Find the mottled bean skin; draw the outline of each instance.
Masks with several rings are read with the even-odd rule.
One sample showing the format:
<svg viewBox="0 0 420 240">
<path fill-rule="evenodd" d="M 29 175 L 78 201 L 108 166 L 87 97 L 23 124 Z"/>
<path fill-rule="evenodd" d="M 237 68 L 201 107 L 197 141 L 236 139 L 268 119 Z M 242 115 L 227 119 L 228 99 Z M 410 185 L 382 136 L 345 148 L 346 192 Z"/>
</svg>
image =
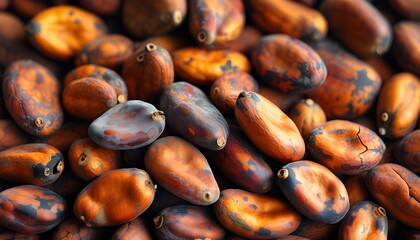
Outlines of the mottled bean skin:
<svg viewBox="0 0 420 240">
<path fill-rule="evenodd" d="M 219 223 L 213 214 L 207 209 L 201 206 L 187 205 L 177 205 L 163 209 L 153 220 L 156 234 L 159 239 L 164 240 L 200 239 L 210 239 L 219 240 L 225 239 L 225 230 Z"/>
<path fill-rule="evenodd" d="M 37 137 L 42 137 L 50 135 L 57 131 L 61 126 L 64 120 L 64 115 L 60 100 L 61 85 L 52 72 L 42 65 L 32 60 L 19 60 L 10 64 L 4 73 L 2 86 L 4 103 L 11 116 L 20 127 L 28 133 Z"/>
<path fill-rule="evenodd" d="M 152 104 L 138 100 L 131 100 L 117 105 L 107 111 L 91 123 L 88 130 L 88 134 L 93 141 L 102 147 L 115 150 L 125 150 L 138 148 L 149 144 L 158 138 L 163 132 L 166 123 L 164 113 L 156 109 Z"/>
<path fill-rule="evenodd" d="M 64 161 L 62 153 L 57 149 L 49 145 L 41 143 L 28 143 L 9 148 L 0 152 L 0 178 L 9 181 L 22 184 L 31 184 L 40 186 L 44 186 L 52 183 L 60 177 L 64 168 Z"/>
<path fill-rule="evenodd" d="M 211 102 L 202 90 L 189 83 L 180 81 L 181 82 L 176 82 L 167 87 L 161 95 L 159 104 L 161 109 L 164 111 L 167 118 L 167 122 L 170 129 L 184 137 L 188 140 L 195 144 L 210 150 L 220 150 L 225 146 L 229 132 L 229 128 L 225 119 L 220 112 Z"/>
<path fill-rule="evenodd" d="M 67 203 L 65 199 L 51 190 L 42 187 L 30 185 L 20 185 L 22 186 L 13 187 L 0 192 L 0 224 L 10 229 L 21 233 L 30 234 L 36 234 L 46 232 L 50 230 L 62 222 L 67 215 Z"/>
<path fill-rule="evenodd" d="M 332 224 L 336 223 L 344 218 L 349 209 L 349 201 L 348 194 L 344 185 L 332 172 L 322 165 L 308 160 L 302 160 L 287 164 L 280 169 L 277 175 L 278 179 L 277 182 L 283 192 L 295 208 L 301 213 L 311 220 Z"/>
</svg>

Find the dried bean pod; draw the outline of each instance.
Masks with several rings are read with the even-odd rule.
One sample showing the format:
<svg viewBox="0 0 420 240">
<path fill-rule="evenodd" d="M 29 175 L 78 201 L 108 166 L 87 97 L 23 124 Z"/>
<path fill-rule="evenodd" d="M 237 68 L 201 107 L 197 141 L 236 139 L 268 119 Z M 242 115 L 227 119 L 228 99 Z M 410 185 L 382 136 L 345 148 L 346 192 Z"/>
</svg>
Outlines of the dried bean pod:
<svg viewBox="0 0 420 240">
<path fill-rule="evenodd" d="M 139 49 L 131 55 L 131 56 L 124 64 L 122 72 L 122 76 L 128 87 L 128 99 L 136 99 L 153 103 L 158 101 L 160 95 L 165 88 L 174 82 L 174 68 L 172 59 L 170 53 L 165 49 L 157 45 L 150 43 Z"/>
<path fill-rule="evenodd" d="M 111 238 L 111 240 L 128 240 L 135 239 L 148 240 L 152 240 L 152 235 L 150 234 L 145 222 L 145 221 L 139 218 L 136 218 L 131 221 L 122 225 L 116 229 Z"/>
<path fill-rule="evenodd" d="M 395 148 L 394 152 L 394 156 L 397 162 L 409 169 L 418 175 L 420 175 L 420 129 L 419 129 L 412 132 L 403 138 L 398 144 Z"/>
<path fill-rule="evenodd" d="M 380 76 L 375 70 L 366 63 L 360 60 L 347 52 L 338 45 L 330 41 L 323 41 L 314 45 L 314 48 L 322 58 L 328 70 L 328 74 L 324 83 L 316 89 L 307 93 L 306 97 L 311 98 L 320 105 L 326 114 L 328 120 L 337 118 L 344 119 L 353 119 L 364 114 L 371 108 L 379 93 L 382 83 Z"/>
<path fill-rule="evenodd" d="M 327 121 L 325 113 L 321 107 L 315 102 L 311 99 L 303 99 L 293 106 L 290 110 L 288 115 L 292 121 L 296 124 L 303 138 L 306 140 L 314 128 L 318 127 Z"/>
<path fill-rule="evenodd" d="M 105 148 L 117 150 L 125 150 L 138 148 L 149 144 L 156 140 L 162 133 L 165 127 L 165 116 L 163 112 L 157 109 L 151 104 L 138 100 L 131 100 L 124 103 L 119 104 L 110 109 L 103 114 L 90 124 L 88 131 L 90 138 L 99 145 Z"/>
<path fill-rule="evenodd" d="M 30 185 L 20 185 L 22 186 L 13 187 L 0 192 L 0 223 L 9 229 L 26 234 L 36 234 L 46 232 L 50 230 L 62 222 L 65 218 L 67 214 L 67 204 L 65 199 L 51 190 L 42 187 Z"/>
<path fill-rule="evenodd" d="M 186 82 L 176 82 L 167 87 L 161 95 L 159 104 L 161 109 L 164 111 L 168 119 L 168 127 L 178 133 L 188 140 L 197 145 L 210 150 L 219 150 L 224 147 L 229 133 L 229 129 L 226 121 L 220 112 L 210 101 L 203 91 L 197 87 Z"/>
<path fill-rule="evenodd" d="M 144 161 L 147 170 L 159 186 L 163 187 L 175 195 L 191 203 L 198 205 L 210 205 L 217 201 L 220 195 L 220 191 L 211 169 L 204 155 L 193 145 L 187 141 L 181 138 L 173 136 L 168 136 L 157 140 L 149 146 L 145 156 Z"/>
<path fill-rule="evenodd" d="M 106 82 L 100 79 L 89 77 L 84 78 L 72 82 L 64 88 L 62 95 L 63 104 L 66 111 L 68 113 L 76 118 L 86 120 L 92 121 L 117 104 L 117 94 L 114 88 Z"/>
<path fill-rule="evenodd" d="M 84 225 L 73 216 L 72 216 L 60 224 L 54 232 L 51 237 L 51 240 L 90 240 L 99 239 L 101 238 L 102 230 L 101 228 L 91 228 Z"/>
<path fill-rule="evenodd" d="M 371 194 L 378 204 L 384 207 L 388 213 L 402 223 L 409 226 L 419 229 L 420 225 L 420 177 L 408 169 L 400 165 L 391 163 L 387 163 L 378 166 L 369 171 L 366 177 L 366 184 Z"/>
<path fill-rule="evenodd" d="M 388 223 L 386 215 L 386 210 L 382 207 L 373 202 L 367 201 L 359 202 L 352 207 L 342 221 L 341 220 L 338 236 L 339 240 L 362 239 L 369 239 L 386 240 L 388 232 Z"/>
<path fill-rule="evenodd" d="M 302 160 L 287 164 L 280 169 L 277 174 L 278 179 L 278 183 L 282 191 L 297 210 L 311 220 L 332 224 L 336 223 L 344 218 L 349 209 L 349 201 L 348 194 L 344 185 L 330 170 L 322 165 L 308 160 Z"/>
<path fill-rule="evenodd" d="M 189 29 L 191 34 L 198 44 L 206 46 L 224 46 L 229 42 L 237 38 L 243 29 L 245 24 L 245 16 L 243 4 L 241 0 L 233 0 L 229 1 L 217 0 L 191 0 L 188 2 L 189 20 Z"/>
<path fill-rule="evenodd" d="M 382 158 L 386 148 L 385 144 L 379 136 L 373 131 L 359 124 L 344 120 L 331 120 L 314 129 L 306 140 L 308 150 L 315 159 L 335 173 L 350 175 L 355 175 L 373 168 L 377 165 Z"/>
<path fill-rule="evenodd" d="M 389 139 L 397 139 L 405 136 L 415 129 L 420 110 L 420 79 L 410 73 L 404 72 L 395 75 L 385 83 L 381 90 L 376 108 L 376 118 L 378 129 L 378 133 L 383 137 Z"/>
<path fill-rule="evenodd" d="M 391 46 L 392 38 L 392 30 L 390 25 L 383 15 L 373 6 L 368 1 L 362 0 L 329 0 L 323 2 L 320 7 L 321 12 L 324 14 L 328 22 L 330 32 L 345 46 L 352 52 L 361 57 L 370 57 L 376 55 L 382 55 L 386 53 Z"/>
<path fill-rule="evenodd" d="M 240 71 L 249 72 L 251 67 L 249 61 L 246 56 L 238 52 L 227 50 L 207 49 L 190 47 L 188 48 L 182 48 L 175 51 L 172 54 L 175 72 L 181 79 L 197 86 L 209 86 L 219 77 L 228 72 L 235 71 Z"/>
<path fill-rule="evenodd" d="M 77 176 L 86 181 L 90 181 L 94 179 L 105 172 L 119 168 L 121 164 L 121 156 L 119 151 L 117 150 L 106 149 L 101 147 L 94 142 L 89 138 L 82 138 L 74 141 L 70 147 L 68 160 L 73 171 Z"/>
<path fill-rule="evenodd" d="M 209 210 L 201 206 L 187 205 L 176 205 L 178 206 L 169 207 L 162 210 L 153 220 L 156 236 L 162 240 L 172 240 L 195 239 L 203 239 L 222 240 L 225 236 L 225 231 L 214 216 L 209 211 Z"/>
<path fill-rule="evenodd" d="M 104 22 L 97 16 L 78 7 L 67 5 L 56 6 L 45 9 L 36 15 L 26 26 L 29 38 L 33 45 L 46 55 L 54 59 L 63 60 L 69 60 L 75 56 L 83 47 L 86 43 L 107 33 L 107 28 Z"/>
<path fill-rule="evenodd" d="M 317 88 L 324 83 L 327 76 L 327 70 L 322 58 L 310 46 L 299 40 L 284 34 L 271 34 L 261 38 L 254 48 L 251 54 L 251 59 L 254 68 L 260 77 L 262 82 L 283 92 L 300 92 L 312 90 Z"/>
<path fill-rule="evenodd" d="M 86 64 L 95 64 L 113 69 L 120 69 L 124 62 L 129 58 L 132 53 L 133 46 L 133 42 L 127 37 L 123 35 L 117 34 L 111 34 L 99 37 L 91 41 L 86 43 L 81 50 L 75 57 L 75 65 L 78 66 Z"/>
<path fill-rule="evenodd" d="M 65 75 L 64 80 L 64 88 L 72 82 L 72 81 L 87 77 L 90 77 L 103 80 L 113 87 L 117 94 L 117 102 L 120 103 L 125 102 L 128 98 L 127 88 L 125 80 L 116 72 L 111 69 L 97 65 L 93 64 L 87 64 L 77 67 Z"/>
<path fill-rule="evenodd" d="M 116 170 L 108 171 L 97 178 L 84 188 L 78 195 L 74 203 L 73 211 L 77 218 L 88 226 L 100 227 L 118 225 L 131 221 L 137 217 L 147 209 L 153 201 L 156 189 L 156 185 L 153 184 L 148 174 L 143 170 L 135 168 L 122 168 Z"/>
<path fill-rule="evenodd" d="M 240 130 L 233 130 L 231 129 L 226 146 L 222 149 L 218 151 L 209 151 L 208 154 L 214 165 L 221 171 L 224 176 L 234 183 L 248 191 L 258 193 L 263 193 L 268 191 L 272 188 L 273 173 L 269 165 L 265 161 L 261 152 L 257 149 L 254 146 Z"/>
<path fill-rule="evenodd" d="M 32 143 L 28 144 L 24 144 L 9 148 L 0 152 L 0 178 L 5 180 L 23 184 L 31 184 L 41 186 L 49 184 L 57 180 L 62 173 L 64 166 L 64 162 L 63 157 L 59 150 L 46 144 L 38 143 Z"/>
<path fill-rule="evenodd" d="M 270 33 L 283 33 L 296 38 L 306 41 L 317 41 L 323 39 L 327 35 L 328 24 L 324 16 L 317 10 L 306 6 L 302 4 L 291 1 L 265 0 L 247 0 L 251 7 L 251 17 L 256 25 L 265 32 Z"/>
<path fill-rule="evenodd" d="M 221 224 L 228 230 L 246 238 L 257 239 L 271 239 L 287 235 L 294 231 L 299 225 L 301 220 L 301 216 L 287 201 L 264 194 L 257 194 L 238 189 L 226 189 L 221 192 L 221 196 L 218 202 L 214 206 L 216 216 Z"/>
<path fill-rule="evenodd" d="M 235 114 L 237 121 L 248 137 L 254 144 L 257 148 L 269 156 L 274 158 L 279 161 L 286 163 L 298 160 L 302 158 L 305 152 L 305 143 L 298 129 L 292 120 L 288 116 L 269 100 L 255 92 L 243 92 L 239 94 L 235 107 Z"/>
<path fill-rule="evenodd" d="M 64 118 L 59 96 L 61 89 L 60 84 L 54 75 L 45 67 L 31 60 L 20 60 L 9 65 L 4 74 L 2 87 L 4 102 L 11 116 L 20 127 L 28 133 L 38 137 L 51 135 L 59 129 L 62 124 Z"/>
<path fill-rule="evenodd" d="M 139 39 L 169 32 L 179 27 L 186 17 L 187 7 L 187 0 L 157 0 L 153 1 L 145 0 L 124 0 L 122 8 L 122 18 L 124 26 L 130 34 Z"/>
<path fill-rule="evenodd" d="M 245 72 L 230 72 L 225 74 L 224 74 L 215 80 L 211 87 L 210 92 L 210 98 L 212 102 L 218 109 L 218 110 L 224 114 L 232 114 L 234 111 L 236 100 L 239 94 L 243 91 L 253 91 L 258 92 L 259 86 L 255 79 L 249 74 Z"/>
</svg>

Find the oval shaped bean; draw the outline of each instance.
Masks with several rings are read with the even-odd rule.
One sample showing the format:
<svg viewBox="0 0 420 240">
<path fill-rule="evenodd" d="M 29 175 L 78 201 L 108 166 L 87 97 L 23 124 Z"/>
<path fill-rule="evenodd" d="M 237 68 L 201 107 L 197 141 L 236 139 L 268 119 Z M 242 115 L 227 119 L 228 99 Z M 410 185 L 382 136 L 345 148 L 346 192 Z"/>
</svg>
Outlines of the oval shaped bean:
<svg viewBox="0 0 420 240">
<path fill-rule="evenodd" d="M 161 95 L 159 104 L 161 109 L 166 113 L 169 128 L 178 133 L 185 138 L 195 144 L 210 150 L 220 150 L 225 146 L 229 132 L 229 128 L 225 119 L 219 111 L 211 102 L 202 90 L 195 86 L 186 82 L 180 81 L 181 82 L 176 82 L 167 87 Z"/>
<path fill-rule="evenodd" d="M 88 227 L 97 227 L 110 226 L 122 224 L 130 221 L 137 217 L 147 209 L 153 201 L 156 189 L 147 173 L 143 170 L 135 168 L 123 168 L 115 170 L 108 171 L 97 178 L 84 188 L 78 195 L 74 203 L 73 210 L 76 217 Z"/>
<path fill-rule="evenodd" d="M 0 192 L 0 224 L 14 231 L 26 234 L 35 234 L 47 232 L 52 229 L 63 221 L 67 215 L 67 203 L 65 199 L 51 190 L 42 187 L 30 185 L 20 185 L 22 186 L 13 187 Z"/>
<path fill-rule="evenodd" d="M 381 138 L 374 132 L 368 128 L 356 123 L 344 120 L 331 120 L 314 129 L 307 139 L 307 147 L 312 156 L 319 162 L 335 173 L 351 175 L 355 175 L 368 170 L 376 166 L 383 157 L 386 147 Z"/>
<path fill-rule="evenodd" d="M 220 195 L 220 191 L 211 169 L 204 155 L 193 145 L 187 141 L 181 138 L 173 136 L 168 136 L 157 140 L 150 145 L 144 158 L 144 162 L 147 170 L 157 183 L 175 195 L 187 201 L 197 205 L 210 205 L 217 201 Z"/>
<path fill-rule="evenodd" d="M 269 100 L 255 92 L 243 92 L 239 94 L 235 107 L 235 115 L 239 124 L 254 145 L 264 153 L 284 163 L 298 160 L 302 158 L 305 152 L 305 143 L 298 129 L 292 120 L 288 116 Z"/>
<path fill-rule="evenodd" d="M 37 137 L 42 137 L 50 135 L 57 131 L 61 126 L 64 120 L 64 116 L 60 100 L 60 95 L 61 87 L 58 80 L 49 69 L 41 65 L 34 61 L 25 59 L 16 61 L 10 64 L 4 73 L 2 86 L 4 103 L 8 110 L 11 116 L 20 127 L 28 133 Z"/>
<path fill-rule="evenodd" d="M 162 133 L 165 127 L 165 116 L 163 112 L 155 108 L 152 104 L 138 100 L 132 100 L 119 104 L 110 109 L 92 122 L 89 127 L 88 132 L 89 135 L 92 140 L 99 145 L 105 148 L 117 150 L 125 150 L 138 148 L 149 144 L 156 140 Z"/>
<path fill-rule="evenodd" d="M 9 181 L 22 184 L 31 184 L 40 186 L 44 186 L 54 182 L 59 178 L 63 171 L 64 167 L 64 160 L 61 152 L 57 149 L 49 145 L 40 143 L 28 143 L 9 148 L 2 151 L 0 151 L 0 178 Z"/>
<path fill-rule="evenodd" d="M 366 177 L 366 184 L 373 198 L 382 206 L 396 219 L 403 224 L 416 228 L 420 228 L 420 177 L 408 169 L 400 165 L 391 163 L 385 163 L 377 166 L 369 171 Z"/>
<path fill-rule="evenodd" d="M 260 77 L 262 82 L 283 92 L 301 92 L 315 89 L 324 83 L 327 76 L 327 69 L 321 57 L 308 44 L 284 34 L 270 34 L 261 38 L 254 48 L 251 54 L 251 60 L 254 68 Z"/>
<path fill-rule="evenodd" d="M 336 223 L 344 218 L 349 209 L 349 201 L 348 194 L 344 185 L 329 169 L 317 163 L 307 160 L 302 160 L 287 164 L 280 169 L 277 174 L 278 184 L 282 191 L 297 210 L 311 220 L 332 224 Z"/>
<path fill-rule="evenodd" d="M 238 189 L 226 189 L 221 192 L 220 198 L 214 206 L 216 216 L 221 224 L 227 229 L 241 236 L 252 239 L 271 239 L 287 235 L 294 231 L 299 225 L 301 220 L 301 216 L 287 201 L 264 194 L 257 194 Z"/>
</svg>

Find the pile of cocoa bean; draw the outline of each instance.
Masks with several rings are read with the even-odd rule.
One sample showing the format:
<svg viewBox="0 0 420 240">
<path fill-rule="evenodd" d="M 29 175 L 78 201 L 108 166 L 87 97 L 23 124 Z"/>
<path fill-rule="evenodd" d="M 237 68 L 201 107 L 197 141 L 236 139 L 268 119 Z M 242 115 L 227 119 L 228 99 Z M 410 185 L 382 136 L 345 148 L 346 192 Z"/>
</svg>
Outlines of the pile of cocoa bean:
<svg viewBox="0 0 420 240">
<path fill-rule="evenodd" d="M 230 239 L 310 239 L 314 240 L 337 239 L 420 239 L 420 0 L 48 0 L 0 0 L 0 7 L 0 239 L 168 239 Z"/>
</svg>

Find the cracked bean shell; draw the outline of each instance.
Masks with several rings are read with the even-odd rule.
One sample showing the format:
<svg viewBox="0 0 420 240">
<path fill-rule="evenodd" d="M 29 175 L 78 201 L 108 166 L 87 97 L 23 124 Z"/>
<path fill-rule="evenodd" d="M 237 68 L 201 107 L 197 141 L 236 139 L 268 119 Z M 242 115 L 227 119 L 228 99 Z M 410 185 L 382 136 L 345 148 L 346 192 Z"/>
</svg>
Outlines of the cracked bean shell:
<svg viewBox="0 0 420 240">
<path fill-rule="evenodd" d="M 73 216 L 72 216 L 68 218 L 58 226 L 54 232 L 51 237 L 51 240 L 88 240 L 99 239 L 101 238 L 101 234 L 103 230 L 100 228 L 90 228 L 84 225 Z"/>
<path fill-rule="evenodd" d="M 372 196 L 376 202 L 385 208 L 387 212 L 397 220 L 402 223 L 413 228 L 420 229 L 420 177 L 408 169 L 400 165 L 392 163 L 385 163 L 377 166 L 369 171 L 366 177 L 366 184 Z"/>
<path fill-rule="evenodd" d="M 376 166 L 383 157 L 386 147 L 383 141 L 375 132 L 364 126 L 356 123 L 344 120 L 330 120 L 313 130 L 307 139 L 307 147 L 312 157 L 318 162 L 329 168 L 334 173 L 349 175 L 355 175 L 368 170 Z"/>
<path fill-rule="evenodd" d="M 269 156 L 281 162 L 286 163 L 298 160 L 302 158 L 305 152 L 305 143 L 298 129 L 293 121 L 273 103 L 258 93 L 252 92 L 241 92 L 237 99 L 235 107 L 235 115 L 238 122 L 241 127 L 253 144 L 260 150 Z"/>
<path fill-rule="evenodd" d="M 117 94 L 114 88 L 109 84 L 107 82 L 97 78 L 87 77 L 73 81 L 64 88 L 62 95 L 62 102 L 67 113 L 76 118 L 91 121 L 97 118 L 106 111 L 117 104 Z"/>
<path fill-rule="evenodd" d="M 57 149 L 49 145 L 41 143 L 30 143 L 20 145 L 6 149 L 0 152 L 0 178 L 9 181 L 22 184 L 29 184 L 41 186 L 47 185 L 57 180 L 63 172 L 64 166 L 64 160 L 61 152 Z"/>
<path fill-rule="evenodd" d="M 338 238 L 342 240 L 361 239 L 387 240 L 388 230 L 388 222 L 386 214 L 386 210 L 382 207 L 375 203 L 370 201 L 361 201 L 354 205 L 349 211 L 345 217 L 340 223 L 339 229 Z"/>
<path fill-rule="evenodd" d="M 254 239 L 271 239 L 288 235 L 298 228 L 301 220 L 301 216 L 286 200 L 265 194 L 259 194 L 253 193 L 239 189 L 226 189 L 221 192 L 220 199 L 215 203 L 214 208 L 216 216 L 220 223 L 228 230 L 243 237 Z"/>
<path fill-rule="evenodd" d="M 327 76 L 327 69 L 322 59 L 314 49 L 305 43 L 297 39 L 291 37 L 285 34 L 271 34 L 261 38 L 254 48 L 251 54 L 251 60 L 254 68 L 261 78 L 262 82 L 283 92 L 302 92 L 315 89 L 324 83 Z"/>
<path fill-rule="evenodd" d="M 141 169 L 135 168 L 122 168 L 104 173 L 89 184 L 79 193 L 75 200 L 73 208 L 75 216 L 88 227 L 99 227 L 119 225 L 126 223 L 136 218 L 150 206 L 155 196 L 156 187 L 151 180 L 147 172 Z"/>
<path fill-rule="evenodd" d="M 204 155 L 193 145 L 187 141 L 181 138 L 173 136 L 169 136 L 158 139 L 150 145 L 144 158 L 144 162 L 147 170 L 159 186 L 163 187 L 170 192 L 179 197 L 191 203 L 198 205 L 208 205 L 212 204 L 218 200 L 220 193 L 219 188 L 212 171 Z"/>
<path fill-rule="evenodd" d="M 201 89 L 189 83 L 180 81 L 181 82 L 176 82 L 167 87 L 161 95 L 159 104 L 161 109 L 165 112 L 169 128 L 178 133 L 186 139 L 199 146 L 211 150 L 220 150 L 225 146 L 229 132 L 228 124 L 223 116 L 217 108 L 212 104 L 210 100 Z"/>
<path fill-rule="evenodd" d="M 284 194 L 294 207 L 302 214 L 313 221 L 331 224 L 337 223 L 344 218 L 349 209 L 349 200 L 347 191 L 344 185 L 338 177 L 323 165 L 307 160 L 302 160 L 287 164 L 280 169 L 277 174 L 277 182 Z"/>
<path fill-rule="evenodd" d="M 35 234 L 47 232 L 62 222 L 66 218 L 68 209 L 67 203 L 65 199 L 56 193 L 48 189 L 42 187 L 30 185 L 20 185 L 22 186 L 13 187 L 0 192 L 0 221 L 1 225 L 14 231 L 26 234 Z"/>
<path fill-rule="evenodd" d="M 210 210 L 202 206 L 186 205 L 175 205 L 177 206 L 168 207 L 162 210 L 153 220 L 156 236 L 162 240 L 172 240 L 195 239 L 205 239 L 220 240 L 225 239 L 225 231 Z"/>
<path fill-rule="evenodd" d="M 119 104 L 110 109 L 92 122 L 89 127 L 88 132 L 89 135 L 92 140 L 99 145 L 105 148 L 117 150 L 122 150 L 135 149 L 149 144 L 156 140 L 162 133 L 165 127 L 165 116 L 163 112 L 155 108 L 152 104 L 138 100 L 132 100 Z"/>
<path fill-rule="evenodd" d="M 42 137 L 50 135 L 57 131 L 61 126 L 64 120 L 63 112 L 60 100 L 60 96 L 61 86 L 57 78 L 44 66 L 32 60 L 19 60 L 10 64 L 6 69 L 3 76 L 3 82 L 2 86 L 4 103 L 13 119 L 23 130 L 32 135 L 38 137 Z"/>
<path fill-rule="evenodd" d="M 420 113 L 420 79 L 408 72 L 403 72 L 395 75 L 385 83 L 380 92 L 376 108 L 376 119 L 379 135 L 387 139 L 397 139 L 405 136 L 414 130 Z"/>
</svg>

